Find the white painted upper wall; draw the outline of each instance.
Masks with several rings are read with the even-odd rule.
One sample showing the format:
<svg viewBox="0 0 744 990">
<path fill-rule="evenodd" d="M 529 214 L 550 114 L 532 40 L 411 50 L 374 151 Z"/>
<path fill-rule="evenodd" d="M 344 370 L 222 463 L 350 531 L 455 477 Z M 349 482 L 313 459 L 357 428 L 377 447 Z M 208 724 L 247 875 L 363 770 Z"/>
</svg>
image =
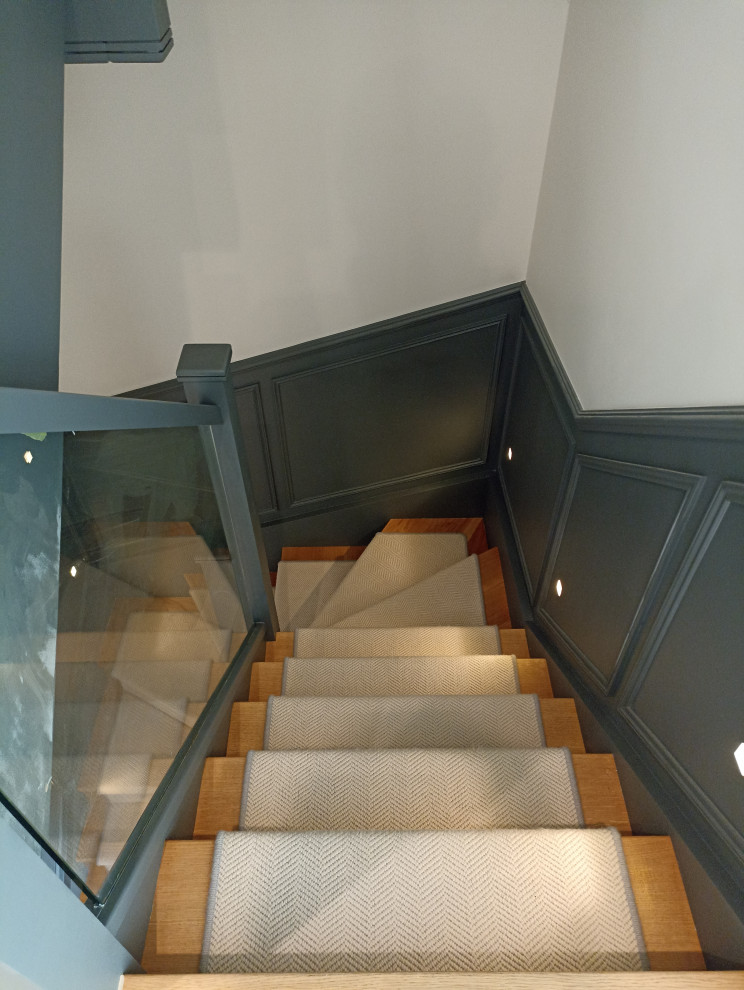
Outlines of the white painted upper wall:
<svg viewBox="0 0 744 990">
<path fill-rule="evenodd" d="M 744 2 L 738 0 L 571 0 L 562 62 L 527 279 L 531 291 L 581 403 L 587 409 L 744 404 Z"/>
<path fill-rule="evenodd" d="M 561 0 L 168 0 L 176 46 L 163 65 L 71 65 L 66 71 L 62 308 L 60 386 L 63 390 L 113 393 L 172 378 L 184 341 L 228 341 L 240 359 L 518 281 L 525 278 L 569 4 Z"/>
</svg>

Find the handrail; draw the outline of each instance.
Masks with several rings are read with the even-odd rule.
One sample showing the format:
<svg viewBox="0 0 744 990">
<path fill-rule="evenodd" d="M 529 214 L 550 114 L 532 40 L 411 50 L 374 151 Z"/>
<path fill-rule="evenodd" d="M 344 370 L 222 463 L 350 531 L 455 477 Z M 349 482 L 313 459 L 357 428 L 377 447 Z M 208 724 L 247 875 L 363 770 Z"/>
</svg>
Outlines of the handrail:
<svg viewBox="0 0 744 990">
<path fill-rule="evenodd" d="M 75 869 L 70 865 L 66 861 L 23 812 L 19 810 L 15 803 L 0 789 L 0 806 L 4 807 L 9 815 L 13 817 L 45 854 L 67 875 L 86 897 L 90 899 L 92 903 L 96 903 L 98 899 L 97 895 L 78 875 Z"/>
<path fill-rule="evenodd" d="M 0 387 L 0 434 L 138 429 L 218 425 L 223 422 L 222 411 L 215 405 L 199 405 L 177 402 L 135 399 L 18 388 Z"/>
<path fill-rule="evenodd" d="M 193 782 L 218 733 L 227 734 L 227 696 L 247 696 L 249 670 L 265 637 L 274 637 L 278 624 L 267 560 L 230 373 L 231 348 L 227 345 L 186 345 L 177 368 L 187 402 L 111 397 L 0 387 L 0 436 L 55 433 L 59 442 L 47 450 L 54 497 L 68 507 L 68 548 L 78 540 L 66 565 L 71 578 L 103 580 L 102 574 L 126 581 L 128 572 L 117 573 L 116 560 L 137 562 L 139 513 L 143 515 L 142 540 L 150 539 L 148 526 L 165 522 L 183 504 L 194 517 L 192 532 L 184 541 L 204 548 L 185 547 L 186 558 L 216 548 L 212 563 L 226 587 L 233 586 L 222 633 L 228 632 L 229 667 L 218 687 L 209 689 L 202 713 L 193 724 L 193 712 L 181 717 L 175 706 L 162 714 L 174 721 L 193 725 L 188 735 L 159 758 L 171 763 L 133 828 L 127 819 L 123 845 L 113 832 L 102 861 L 109 873 L 104 881 L 82 869 L 78 862 L 89 821 L 91 809 L 66 800 L 78 778 L 63 762 L 64 746 L 55 752 L 61 770 L 51 797 L 49 819 L 27 817 L 13 792 L 0 792 L 0 803 L 33 838 L 52 863 L 86 895 L 88 906 L 118 938 L 120 929 L 133 933 L 145 918 L 122 920 L 127 912 L 141 913 L 155 856 L 159 856 L 163 840 L 195 813 Z M 99 727 L 97 705 L 109 701 L 106 693 L 117 678 L 111 670 L 97 687 L 91 683 L 93 721 L 86 745 L 94 756 L 106 757 L 112 718 L 107 709 Z M 80 639 L 55 659 L 100 659 L 96 640 Z M 188 429 L 162 436 L 163 454 L 156 434 L 118 438 L 117 433 L 171 427 Z M 105 565 L 89 555 L 107 535 L 107 525 L 114 533 Z M 90 794 L 98 794 L 99 772 L 92 768 Z M 57 520 L 57 542 L 61 561 L 60 518 L 51 508 L 50 520 Z M 68 596 L 73 612 L 86 587 Z M 75 439 L 69 433 L 101 432 L 102 436 Z M 235 636 L 247 628 L 247 635 L 235 653 Z M 123 480 L 129 466 L 134 483 L 130 492 Z M 157 536 L 147 544 L 147 553 L 158 553 Z M 185 573 L 178 546 L 174 568 Z M 77 703 L 76 688 L 68 677 L 71 702 Z M 92 485 L 91 503 L 82 496 L 87 483 Z M 100 862 L 97 850 L 80 863 Z M 158 499 L 157 485 L 163 482 L 167 498 Z M 65 718 L 79 717 L 71 704 Z M 195 705 L 206 698 L 194 689 Z M 172 478 L 168 472 L 171 462 L 179 466 Z M 16 456 L 26 447 L 10 444 Z M 169 483 L 180 497 L 172 501 Z M 146 582 L 142 590 L 158 597 Z M 228 595 L 217 580 L 217 594 Z M 58 822 L 71 824 L 64 834 Z M 195 502 L 185 498 L 193 487 Z M 229 558 L 229 581 L 223 572 Z M 31 458 L 45 469 L 43 458 Z M 83 537 L 71 531 L 79 524 Z M 138 566 L 148 566 L 145 553 Z M 192 459 L 198 468 L 191 479 Z M 82 550 L 71 568 L 79 544 Z M 198 533 L 202 522 L 208 535 Z M 136 573 L 132 587 L 140 588 Z"/>
</svg>

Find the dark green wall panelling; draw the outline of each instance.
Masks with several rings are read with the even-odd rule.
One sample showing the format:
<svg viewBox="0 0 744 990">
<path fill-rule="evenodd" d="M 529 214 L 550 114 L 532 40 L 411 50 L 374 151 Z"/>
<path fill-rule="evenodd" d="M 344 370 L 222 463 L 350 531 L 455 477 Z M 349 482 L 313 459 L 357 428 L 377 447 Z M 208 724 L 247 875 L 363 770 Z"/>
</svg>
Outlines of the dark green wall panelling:
<svg viewBox="0 0 744 990">
<path fill-rule="evenodd" d="M 273 566 L 282 543 L 362 542 L 405 502 L 411 514 L 460 514 L 452 491 L 469 492 L 489 475 L 488 454 L 492 438 L 494 407 L 509 385 L 500 358 L 504 337 L 516 328 L 521 306 L 518 286 L 511 287 L 231 364 L 247 457 Z M 128 393 L 139 397 L 183 400 L 183 391 L 172 382 Z M 466 496 L 478 515 L 483 505 Z"/>
<path fill-rule="evenodd" d="M 443 337 L 426 337 L 406 347 L 370 354 L 353 361 L 325 365 L 315 370 L 277 379 L 275 385 L 291 504 L 315 501 L 336 493 L 373 488 L 391 481 L 421 477 L 454 469 L 485 464 L 490 436 L 492 404 L 503 320 L 475 328 L 461 330 Z"/>
<path fill-rule="evenodd" d="M 522 328 L 511 392 L 509 409 L 500 450 L 496 452 L 508 510 L 514 527 L 520 536 L 519 546 L 530 592 L 534 593 L 537 589 L 555 516 L 557 499 L 570 467 L 573 447 L 569 430 L 553 397 L 534 352 L 534 346 Z M 506 451 L 512 448 L 512 460 L 507 460 Z"/>
<path fill-rule="evenodd" d="M 361 502 L 356 501 L 344 506 L 330 506 L 323 512 L 307 516 L 289 517 L 263 527 L 268 556 L 274 568 L 280 558 L 282 547 L 296 545 L 364 545 L 393 517 L 409 518 L 447 516 L 482 516 L 486 497 L 487 480 L 476 477 L 471 479 L 461 478 L 448 482 L 429 482 L 407 487 L 399 486 L 377 493 Z"/>
<path fill-rule="evenodd" d="M 637 623 L 645 618 L 643 606 L 653 592 L 653 581 L 663 566 L 662 553 L 667 543 L 672 540 L 685 516 L 682 505 L 690 505 L 686 497 L 699 479 L 693 476 L 652 467 L 578 455 L 571 478 L 550 562 L 540 593 L 538 613 L 586 668 L 586 673 L 597 680 L 603 691 L 616 683 Z M 562 581 L 562 596 L 556 595 L 555 580 Z"/>
<path fill-rule="evenodd" d="M 502 447 L 512 445 L 515 459 L 507 463 L 497 450 L 492 462 L 501 483 L 492 504 L 507 504 L 501 539 L 514 573 L 515 607 L 593 717 L 597 719 L 734 911 L 744 920 L 744 789 L 732 753 L 743 739 L 741 713 L 744 708 L 741 645 L 744 638 L 744 409 L 586 413 L 581 409 L 525 287 L 522 331 Z M 573 444 L 577 453 L 570 483 L 562 485 L 560 468 Z M 554 439 L 530 444 L 528 466 L 518 461 L 519 447 L 533 437 Z M 554 594 L 554 580 L 560 577 L 565 589 L 560 599 Z"/>
<path fill-rule="evenodd" d="M 744 485 L 724 484 L 712 504 L 675 583 L 628 694 L 626 715 L 675 774 L 699 797 L 706 812 L 728 833 L 744 865 L 744 783 L 732 754 L 744 740 L 744 673 L 741 660 L 744 632 Z"/>
<path fill-rule="evenodd" d="M 252 384 L 235 389 L 240 424 L 244 439 L 247 458 L 251 476 L 254 481 L 256 502 L 259 513 L 268 513 L 277 511 L 277 503 L 271 454 L 269 449 L 260 388 L 259 384 Z"/>
</svg>

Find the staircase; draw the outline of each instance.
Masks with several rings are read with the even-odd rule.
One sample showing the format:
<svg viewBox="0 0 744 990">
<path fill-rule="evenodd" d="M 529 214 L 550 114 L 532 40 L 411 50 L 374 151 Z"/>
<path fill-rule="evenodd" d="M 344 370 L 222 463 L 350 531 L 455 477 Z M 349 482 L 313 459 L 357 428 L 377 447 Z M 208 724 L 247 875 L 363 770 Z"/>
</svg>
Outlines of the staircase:
<svg viewBox="0 0 744 990">
<path fill-rule="evenodd" d="M 68 830 L 62 839 L 64 855 L 77 864 L 92 890 L 99 890 L 183 742 L 227 668 L 245 633 L 239 602 L 218 561 L 189 523 L 128 523 L 100 530 L 96 564 L 78 562 L 76 581 L 67 583 L 60 598 L 60 614 L 69 626 L 84 613 L 80 600 L 93 600 L 107 620 L 102 631 L 63 631 L 58 635 L 56 661 L 54 781 L 65 795 L 69 810 L 63 818 Z"/>
<path fill-rule="evenodd" d="M 670 840 L 662 836 L 633 836 L 612 755 L 586 753 L 574 701 L 553 696 L 546 660 L 530 657 L 524 630 L 512 629 L 497 549 L 488 549 L 481 519 L 392 520 L 368 547 L 285 548 L 277 576 L 276 599 L 282 630 L 253 667 L 249 700 L 234 704 L 226 754 L 205 763 L 193 839 L 166 842 L 142 964 L 148 976 L 126 976 L 124 990 L 209 987 L 427 987 L 670 986 L 729 986 L 730 974 L 699 974 L 704 962 Z M 670 982 L 646 970 L 675 972 Z"/>
</svg>

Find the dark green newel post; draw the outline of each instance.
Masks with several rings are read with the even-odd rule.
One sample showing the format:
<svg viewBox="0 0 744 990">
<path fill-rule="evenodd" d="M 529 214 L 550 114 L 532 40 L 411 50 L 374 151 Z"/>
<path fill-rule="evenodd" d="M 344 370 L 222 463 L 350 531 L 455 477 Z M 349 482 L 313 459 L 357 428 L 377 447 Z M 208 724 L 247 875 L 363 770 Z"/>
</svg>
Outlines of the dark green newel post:
<svg viewBox="0 0 744 990">
<path fill-rule="evenodd" d="M 250 477 L 247 466 L 230 371 L 231 346 L 224 344 L 186 344 L 182 350 L 177 371 L 178 382 L 182 382 L 188 403 L 216 405 L 222 412 L 222 423 L 200 428 L 204 441 L 211 475 L 233 564 L 237 587 L 248 619 L 265 624 L 267 639 L 274 639 L 279 627 L 269 573 L 268 564 Z"/>
</svg>

